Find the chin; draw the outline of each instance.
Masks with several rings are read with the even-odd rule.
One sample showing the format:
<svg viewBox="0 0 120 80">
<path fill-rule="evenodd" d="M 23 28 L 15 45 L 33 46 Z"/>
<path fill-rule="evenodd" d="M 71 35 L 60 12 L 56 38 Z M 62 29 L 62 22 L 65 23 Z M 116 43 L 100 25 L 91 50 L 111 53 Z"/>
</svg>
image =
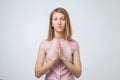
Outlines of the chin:
<svg viewBox="0 0 120 80">
<path fill-rule="evenodd" d="M 63 32 L 65 30 L 57 30 L 57 32 Z"/>
</svg>

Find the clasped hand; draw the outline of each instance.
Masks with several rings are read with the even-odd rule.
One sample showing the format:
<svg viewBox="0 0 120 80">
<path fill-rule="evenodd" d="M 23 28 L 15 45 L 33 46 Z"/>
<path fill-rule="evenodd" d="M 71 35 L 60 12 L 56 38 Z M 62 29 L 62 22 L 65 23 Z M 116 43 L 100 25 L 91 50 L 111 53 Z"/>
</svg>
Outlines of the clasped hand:
<svg viewBox="0 0 120 80">
<path fill-rule="evenodd" d="M 61 42 L 57 41 L 56 49 L 55 53 L 53 57 L 53 59 L 57 61 L 58 60 L 63 60 L 61 61 L 65 60 L 65 57 L 63 53 L 61 48 L 60 43 Z"/>
</svg>

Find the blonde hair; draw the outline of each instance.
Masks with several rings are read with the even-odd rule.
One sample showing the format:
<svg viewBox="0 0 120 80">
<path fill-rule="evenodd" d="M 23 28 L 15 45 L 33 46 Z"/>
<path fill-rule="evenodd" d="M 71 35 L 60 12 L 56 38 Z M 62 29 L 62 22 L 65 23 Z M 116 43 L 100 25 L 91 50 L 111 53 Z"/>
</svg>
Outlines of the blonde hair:
<svg viewBox="0 0 120 80">
<path fill-rule="evenodd" d="M 64 39 L 70 41 L 72 41 L 71 35 L 72 37 L 72 32 L 70 20 L 69 16 L 66 10 L 60 7 L 55 9 L 51 12 L 50 16 L 49 25 L 48 37 L 47 40 L 50 41 L 54 38 L 54 28 L 52 26 L 52 17 L 55 12 L 61 13 L 64 14 L 66 22 L 65 28 Z"/>
</svg>

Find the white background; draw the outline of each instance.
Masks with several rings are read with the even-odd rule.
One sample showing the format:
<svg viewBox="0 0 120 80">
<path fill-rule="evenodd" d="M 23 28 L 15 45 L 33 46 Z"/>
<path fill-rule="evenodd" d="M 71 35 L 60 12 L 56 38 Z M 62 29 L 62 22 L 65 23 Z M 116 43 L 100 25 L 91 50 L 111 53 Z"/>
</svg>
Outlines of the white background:
<svg viewBox="0 0 120 80">
<path fill-rule="evenodd" d="M 47 37 L 49 21 L 49 16 L 52 10 L 58 7 L 62 7 L 66 9 L 68 12 L 70 16 L 73 32 L 73 38 L 77 40 L 80 46 L 80 53 L 82 65 L 82 69 L 83 71 L 81 77 L 75 80 L 120 80 L 120 63 L 119 65 L 120 59 L 120 1 L 118 0 L 31 0 L 0 0 L 0 80 L 44 80 L 44 76 L 43 76 L 39 79 L 37 79 L 34 75 L 34 68 L 37 57 L 39 44 L 43 40 Z"/>
</svg>

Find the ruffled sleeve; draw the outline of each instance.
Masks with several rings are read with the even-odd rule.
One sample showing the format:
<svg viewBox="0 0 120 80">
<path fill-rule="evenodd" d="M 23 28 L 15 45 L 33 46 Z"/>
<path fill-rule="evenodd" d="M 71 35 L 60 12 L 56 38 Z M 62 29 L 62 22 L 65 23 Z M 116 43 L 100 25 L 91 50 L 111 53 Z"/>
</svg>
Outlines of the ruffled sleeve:
<svg viewBox="0 0 120 80">
<path fill-rule="evenodd" d="M 79 45 L 77 41 L 73 41 L 72 44 L 72 48 L 73 52 L 79 49 Z"/>
<path fill-rule="evenodd" d="M 41 42 L 39 46 L 39 48 L 43 49 L 46 53 L 48 41 L 45 40 Z"/>
</svg>

